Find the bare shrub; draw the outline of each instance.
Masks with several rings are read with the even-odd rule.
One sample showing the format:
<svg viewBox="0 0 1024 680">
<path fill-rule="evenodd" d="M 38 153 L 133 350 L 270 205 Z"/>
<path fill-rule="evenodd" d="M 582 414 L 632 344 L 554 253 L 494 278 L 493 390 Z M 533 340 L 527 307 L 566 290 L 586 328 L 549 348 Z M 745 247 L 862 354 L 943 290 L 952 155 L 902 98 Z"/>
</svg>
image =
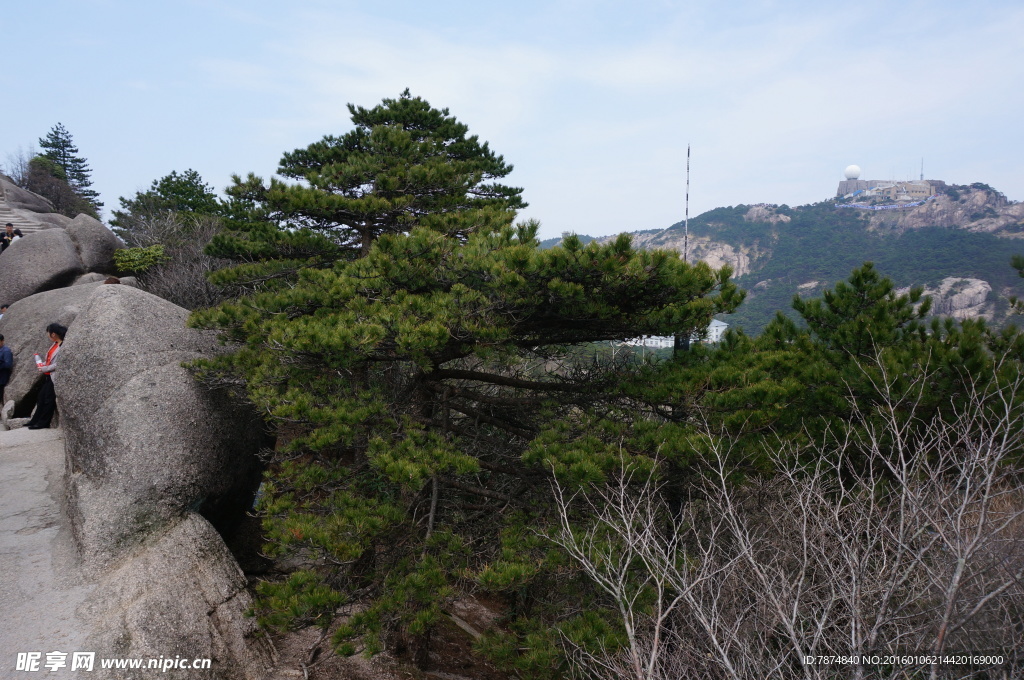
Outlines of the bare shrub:
<svg viewBox="0 0 1024 680">
<path fill-rule="evenodd" d="M 15 152 L 11 152 L 7 154 L 6 161 L 0 170 L 4 174 L 10 178 L 14 184 L 22 188 L 28 188 L 29 184 L 30 160 L 39 154 L 33 146 L 29 146 L 27 150 L 19 146 Z"/>
<path fill-rule="evenodd" d="M 204 249 L 222 228 L 219 217 L 208 215 L 164 211 L 134 219 L 131 230 L 121 230 L 120 234 L 130 247 L 145 247 L 162 244 L 168 261 L 150 268 L 137 276 L 144 289 L 187 309 L 196 309 L 215 305 L 226 299 L 225 292 L 207 281 L 208 273 L 226 266 L 227 261 L 205 255 Z"/>
<path fill-rule="evenodd" d="M 729 442 L 708 436 L 712 465 L 680 515 L 671 515 L 653 477 L 638 478 L 626 468 L 618 481 L 591 494 L 568 495 L 555 485 L 562 525 L 554 539 L 613 601 L 628 641 L 621 649 L 595 650 L 564 640 L 579 677 L 647 680 L 691 678 L 1011 678 L 1024 667 L 1024 509 L 1021 451 L 1023 378 L 1018 376 L 1009 386 L 977 388 L 961 409 L 923 421 L 915 415 L 928 382 L 923 378 L 909 396 L 896 398 L 886 384 L 877 385 L 885 398 L 872 423 L 856 434 L 817 443 L 811 466 L 781 444 L 772 454 L 778 473 L 737 486 L 730 478 Z M 1003 663 L 950 664 L 942 659 L 959 654 L 1003 656 Z M 820 656 L 836 658 L 832 664 L 819 663 Z M 583 529 L 581 517 L 597 518 Z"/>
</svg>

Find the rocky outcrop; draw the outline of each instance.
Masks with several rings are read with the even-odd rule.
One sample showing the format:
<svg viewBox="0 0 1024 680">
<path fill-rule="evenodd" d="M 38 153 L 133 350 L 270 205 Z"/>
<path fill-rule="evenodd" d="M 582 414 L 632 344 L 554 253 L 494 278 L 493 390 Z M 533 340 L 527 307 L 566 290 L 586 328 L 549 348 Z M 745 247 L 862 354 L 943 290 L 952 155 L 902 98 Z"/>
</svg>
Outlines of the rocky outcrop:
<svg viewBox="0 0 1024 680">
<path fill-rule="evenodd" d="M 261 421 L 251 408 L 197 383 L 181 363 L 224 351 L 213 334 L 184 328 L 188 311 L 138 289 L 133 278 L 123 278 L 120 285 L 104 285 L 114 251 L 124 245 L 99 222 L 82 214 L 75 219 L 35 220 L 47 227 L 13 243 L 0 257 L 0 290 L 11 305 L 0 324 L 16 360 L 12 380 L 6 390 L 9 401 L 0 421 L 11 428 L 21 423 L 12 411 L 31 412 L 40 378 L 31 356 L 50 347 L 44 328 L 53 321 L 70 327 L 53 376 L 64 439 L 64 517 L 77 562 L 61 564 L 59 578 L 83 584 L 73 590 L 86 598 L 74 611 L 56 611 L 62 627 L 88 639 L 76 648 L 97 651 L 97 658 L 211 659 L 211 669 L 161 667 L 159 671 L 95 668 L 90 674 L 101 680 L 135 680 L 159 672 L 161 677 L 218 680 L 263 680 L 275 662 L 275 650 L 247 613 L 252 604 L 246 581 L 224 540 L 250 507 L 260 476 L 259 449 L 266 443 Z M 32 641 L 41 647 L 53 641 Z"/>
<path fill-rule="evenodd" d="M 970 318 L 984 318 L 991 321 L 995 315 L 995 303 L 989 299 L 993 289 L 988 282 L 980 279 L 970 278 L 947 277 L 936 287 L 924 287 L 924 294 L 932 298 L 931 314 L 953 317 L 959 320 Z M 900 294 L 905 294 L 910 288 L 901 289 Z"/>
<path fill-rule="evenodd" d="M 179 522 L 135 551 L 115 569 L 104 574 L 78 613 L 93 626 L 87 642 L 102 657 L 212 659 L 211 669 L 171 669 L 158 673 L 160 677 L 184 680 L 257 680 L 265 676 L 274 659 L 274 648 L 259 632 L 254 619 L 246 614 L 252 603 L 246 587 L 246 579 L 221 538 L 206 520 L 194 513 L 187 513 Z M 112 679 L 143 677 L 137 671 L 110 671 L 103 677 Z"/>
<path fill-rule="evenodd" d="M 21 188 L 16 185 L 4 176 L 0 176 L 0 187 L 9 207 L 13 209 L 24 210 L 36 213 L 54 213 L 54 207 L 50 201 L 39 195 Z"/>
<path fill-rule="evenodd" d="M 728 265 L 733 269 L 733 276 L 741 276 L 751 271 L 752 264 L 763 254 L 757 247 L 735 246 L 703 236 L 690 235 L 688 242 L 688 255 L 691 262 L 701 260 L 707 262 L 713 269 Z M 632 234 L 634 247 L 644 249 L 670 249 L 682 253 L 684 249 L 683 236 L 680 230 L 675 229 L 657 232 L 643 232 Z M 603 243 L 616 237 L 608 237 L 599 240 Z"/>
<path fill-rule="evenodd" d="M 124 245 L 112 232 L 96 220 L 86 215 L 79 215 L 66 228 L 51 228 L 31 233 L 13 242 L 0 256 L 0 289 L 7 305 L 37 293 L 70 285 L 84 273 L 93 272 L 108 274 L 114 272 L 113 253 Z"/>
<path fill-rule="evenodd" d="M 64 228 L 73 221 L 72 219 L 60 213 L 38 213 L 25 210 L 14 210 L 13 212 L 24 220 L 29 221 L 33 221 L 40 224 L 41 228 L 51 228 L 55 227 Z"/>
<path fill-rule="evenodd" d="M 69 223 L 65 230 L 74 244 L 83 267 L 87 271 L 108 274 L 114 274 L 116 270 L 113 257 L 116 250 L 124 248 L 124 243 L 97 219 L 84 214 L 80 214 Z"/>
<path fill-rule="evenodd" d="M 804 295 L 812 293 L 818 289 L 826 287 L 825 281 L 812 280 L 800 284 L 796 287 L 799 294 Z"/>
<path fill-rule="evenodd" d="M 26 236 L 13 242 L 0 256 L 0 289 L 8 305 L 34 294 L 68 285 L 85 270 L 71 237 L 63 229 L 47 229 Z"/>
<path fill-rule="evenodd" d="M 942 193 L 920 205 L 906 210 L 874 211 L 866 215 L 869 219 L 871 229 L 900 232 L 910 229 L 930 227 L 961 228 L 968 231 L 996 233 L 1006 228 L 1019 224 L 1024 218 L 1024 203 L 1011 204 L 999 193 L 985 189 L 963 188 L 960 192 L 951 195 Z"/>
<path fill-rule="evenodd" d="M 754 261 L 759 257 L 758 249 L 741 246 L 735 247 L 729 244 L 714 241 L 705 237 L 690 238 L 690 250 L 694 259 L 704 261 L 712 267 L 717 269 L 727 265 L 733 269 L 733 276 L 741 276 L 750 272 Z"/>
<path fill-rule="evenodd" d="M 787 223 L 791 221 L 791 217 L 787 215 L 778 213 L 773 206 L 761 205 L 750 206 L 743 219 L 749 222 L 760 222 L 773 224 L 782 223 Z"/>
<path fill-rule="evenodd" d="M 5 344 L 11 348 L 14 359 L 14 368 L 10 381 L 5 389 L 5 399 L 15 401 L 15 417 L 28 417 L 35 404 L 35 396 L 42 377 L 35 368 L 33 353 L 44 354 L 51 344 L 45 332 L 47 325 L 54 322 L 70 326 L 95 291 L 98 284 L 94 283 L 49 291 L 30 296 L 12 304 L 0 322 L 0 334 L 5 335 Z"/>
<path fill-rule="evenodd" d="M 190 511 L 197 510 L 223 532 L 229 532 L 250 506 L 260 472 L 255 454 L 265 442 L 260 420 L 252 409 L 198 384 L 181 363 L 222 352 L 214 333 L 184 328 L 188 311 L 128 285 L 99 285 L 70 328 L 54 379 L 62 425 L 66 434 L 69 510 L 76 540 L 86 560 L 103 565 L 129 552 L 152 536 L 180 522 Z"/>
</svg>

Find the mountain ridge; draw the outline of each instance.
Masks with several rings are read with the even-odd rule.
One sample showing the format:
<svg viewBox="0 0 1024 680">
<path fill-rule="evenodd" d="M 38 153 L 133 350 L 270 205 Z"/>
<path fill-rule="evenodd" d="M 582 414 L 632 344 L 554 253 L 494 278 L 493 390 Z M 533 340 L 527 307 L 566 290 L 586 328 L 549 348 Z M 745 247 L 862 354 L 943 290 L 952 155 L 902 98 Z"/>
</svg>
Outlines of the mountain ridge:
<svg viewBox="0 0 1024 680">
<path fill-rule="evenodd" d="M 717 267 L 729 264 L 738 283 L 749 292 L 746 303 L 725 321 L 757 334 L 778 310 L 790 315 L 792 296 L 813 297 L 845 278 L 865 261 L 873 261 L 877 269 L 900 287 L 923 286 L 932 297 L 935 313 L 959 319 L 981 317 L 1001 325 L 1012 317 L 1008 296 L 1024 296 L 1024 282 L 1010 266 L 1011 255 L 1024 253 L 1024 203 L 1011 201 L 987 184 L 951 185 L 936 181 L 937 194 L 913 206 L 890 204 L 886 209 L 854 207 L 851 200 L 833 199 L 797 207 L 774 204 L 739 205 L 712 209 L 689 221 L 689 257 Z M 683 250 L 684 224 L 679 221 L 665 229 L 629 232 L 636 247 Z M 603 243 L 615 236 L 596 238 Z"/>
</svg>

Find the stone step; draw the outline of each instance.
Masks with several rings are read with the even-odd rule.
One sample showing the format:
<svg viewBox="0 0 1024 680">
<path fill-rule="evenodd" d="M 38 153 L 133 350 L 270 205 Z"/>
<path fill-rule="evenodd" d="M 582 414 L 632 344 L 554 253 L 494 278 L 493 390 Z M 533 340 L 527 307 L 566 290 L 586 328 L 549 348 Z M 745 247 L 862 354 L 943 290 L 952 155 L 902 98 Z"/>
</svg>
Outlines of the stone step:
<svg viewBox="0 0 1024 680">
<path fill-rule="evenodd" d="M 40 223 L 32 221 L 28 221 L 22 217 L 11 213 L 6 213 L 0 209 L 0 231 L 2 231 L 7 223 L 11 223 L 14 228 L 21 230 L 24 235 L 43 229 L 43 227 Z"/>
<path fill-rule="evenodd" d="M 21 230 L 24 235 L 43 229 L 43 224 L 26 218 L 21 215 L 14 213 L 7 203 L 6 194 L 1 184 L 0 186 L 0 231 L 2 231 L 7 223 L 11 223 L 14 228 Z"/>
</svg>

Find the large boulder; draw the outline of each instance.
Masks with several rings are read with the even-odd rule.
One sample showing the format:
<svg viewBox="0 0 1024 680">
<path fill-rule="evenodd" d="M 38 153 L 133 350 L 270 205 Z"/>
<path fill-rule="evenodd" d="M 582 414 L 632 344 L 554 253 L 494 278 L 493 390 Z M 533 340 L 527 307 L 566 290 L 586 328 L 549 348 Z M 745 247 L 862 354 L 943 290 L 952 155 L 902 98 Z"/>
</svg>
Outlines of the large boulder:
<svg viewBox="0 0 1024 680">
<path fill-rule="evenodd" d="M 25 210 L 13 210 L 14 214 L 28 221 L 33 221 L 39 223 L 43 229 L 56 227 L 61 228 L 65 228 L 72 222 L 72 218 L 59 213 L 37 213 Z"/>
<path fill-rule="evenodd" d="M 14 400 L 16 405 L 14 415 L 19 418 L 29 416 L 35 404 L 35 396 L 43 376 L 35 368 L 33 353 L 44 355 L 51 344 L 45 332 L 47 325 L 55 322 L 67 326 L 71 324 L 100 284 L 94 282 L 66 288 L 62 288 L 29 296 L 13 303 L 0 321 L 0 334 L 5 335 L 5 344 L 11 348 L 14 358 L 14 367 L 10 381 L 5 390 L 5 400 Z"/>
<path fill-rule="evenodd" d="M 151 294 L 125 285 L 99 285 L 70 328 L 54 378 L 58 407 L 66 439 L 68 507 L 75 537 L 85 560 L 101 564 L 113 560 L 155 533 L 177 523 L 191 510 L 197 510 L 223 532 L 228 533 L 250 507 L 260 473 L 257 452 L 265 443 L 264 427 L 254 409 L 199 384 L 181 363 L 223 352 L 214 333 L 184 328 L 188 311 Z"/>
<path fill-rule="evenodd" d="M 66 230 L 76 247 L 82 264 L 86 271 L 113 274 L 116 270 L 113 257 L 115 251 L 125 247 L 124 243 L 109 229 L 96 219 L 86 214 L 80 214 L 66 226 Z"/>
<path fill-rule="evenodd" d="M 0 294 L 8 305 L 33 294 L 70 285 L 77 277 L 85 272 L 75 244 L 70 235 L 64 229 L 48 229 L 32 233 L 14 241 L 0 256 Z"/>
<path fill-rule="evenodd" d="M 0 185 L 9 208 L 25 210 L 37 213 L 54 213 L 54 207 L 52 203 L 44 197 L 17 186 L 5 176 L 0 176 Z"/>
<path fill-rule="evenodd" d="M 245 577 L 221 539 L 207 521 L 193 513 L 187 513 L 181 522 L 135 551 L 114 569 L 103 576 L 78 613 L 93 625 L 86 645 L 102 657 L 212 659 L 211 669 L 161 669 L 160 678 L 187 680 L 260 680 L 273 664 L 275 652 L 268 639 L 258 631 L 255 620 L 246 614 L 251 605 Z M 144 677 L 136 672 L 97 669 L 99 680 Z"/>
</svg>

